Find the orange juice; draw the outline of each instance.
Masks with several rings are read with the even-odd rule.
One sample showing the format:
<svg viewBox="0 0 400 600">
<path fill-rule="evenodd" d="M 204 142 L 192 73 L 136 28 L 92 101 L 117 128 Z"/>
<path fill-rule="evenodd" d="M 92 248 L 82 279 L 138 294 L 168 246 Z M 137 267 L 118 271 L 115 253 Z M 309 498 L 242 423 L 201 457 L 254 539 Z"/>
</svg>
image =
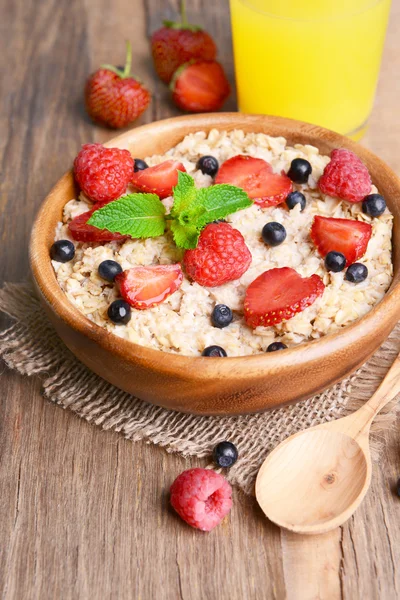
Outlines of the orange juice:
<svg viewBox="0 0 400 600">
<path fill-rule="evenodd" d="M 239 108 L 242 112 L 285 116 L 317 124 L 358 138 L 365 128 L 372 107 L 379 71 L 390 5 L 390 0 L 230 0 L 236 77 Z"/>
</svg>

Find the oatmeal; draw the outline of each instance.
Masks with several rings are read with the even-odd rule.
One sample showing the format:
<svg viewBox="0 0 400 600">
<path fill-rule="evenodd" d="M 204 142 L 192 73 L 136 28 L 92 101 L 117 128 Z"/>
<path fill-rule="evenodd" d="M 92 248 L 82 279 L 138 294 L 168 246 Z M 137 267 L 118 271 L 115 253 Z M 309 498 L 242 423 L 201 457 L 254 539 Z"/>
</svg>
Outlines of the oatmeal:
<svg viewBox="0 0 400 600">
<path fill-rule="evenodd" d="M 98 265 L 108 259 L 117 261 L 124 270 L 137 266 L 174 264 L 183 261 L 183 250 L 176 246 L 170 232 L 158 237 L 94 244 L 75 242 L 75 258 L 65 263 L 53 261 L 58 282 L 69 300 L 92 321 L 116 335 L 136 343 L 159 350 L 198 357 L 207 346 L 220 345 L 230 357 L 265 352 L 272 342 L 281 342 L 288 347 L 332 333 L 360 318 L 382 299 L 392 280 L 391 244 L 392 216 L 388 209 L 375 219 L 362 211 L 361 202 L 351 203 L 322 194 L 316 185 L 331 158 L 319 154 L 318 148 L 306 145 L 287 146 L 284 138 L 240 131 L 224 132 L 213 130 L 208 134 L 201 132 L 191 134 L 163 156 L 154 156 L 144 159 L 150 167 L 171 159 L 180 161 L 199 187 L 209 187 L 214 180 L 195 167 L 199 158 L 206 155 L 214 156 L 220 164 L 239 154 L 263 159 L 271 165 L 275 173 L 287 173 L 294 158 L 304 158 L 312 165 L 312 171 L 307 184 L 294 184 L 293 189 L 301 191 L 307 200 L 303 212 L 299 203 L 290 211 L 285 204 L 263 208 L 256 204 L 225 217 L 226 221 L 241 232 L 252 257 L 250 266 L 240 278 L 216 287 L 205 287 L 189 279 L 185 273 L 180 288 L 158 305 L 144 310 L 132 309 L 132 318 L 126 325 L 116 325 L 107 316 L 108 306 L 120 296 L 117 287 L 98 275 Z M 303 277 L 320 276 L 325 286 L 323 294 L 311 305 L 288 320 L 272 326 L 251 328 L 246 324 L 243 314 L 244 300 L 247 288 L 262 273 L 279 267 L 290 267 Z M 360 260 L 368 268 L 368 277 L 357 285 L 346 280 L 345 271 L 337 272 L 327 271 L 324 261 L 310 237 L 310 228 L 316 215 L 333 218 L 358 220 L 372 225 L 372 234 L 365 253 Z M 67 225 L 70 220 L 90 210 L 93 204 L 81 194 L 80 198 L 71 200 L 65 205 L 63 220 L 57 227 L 56 240 L 71 239 Z M 274 221 L 283 225 L 287 233 L 285 242 L 274 248 L 263 241 L 261 234 L 264 224 Z M 220 328 L 213 326 L 210 316 L 216 304 L 226 304 L 233 312 L 233 320 L 228 327 Z M 169 211 L 173 200 L 169 197 L 162 201 Z M 378 192 L 372 185 L 371 193 Z"/>
</svg>

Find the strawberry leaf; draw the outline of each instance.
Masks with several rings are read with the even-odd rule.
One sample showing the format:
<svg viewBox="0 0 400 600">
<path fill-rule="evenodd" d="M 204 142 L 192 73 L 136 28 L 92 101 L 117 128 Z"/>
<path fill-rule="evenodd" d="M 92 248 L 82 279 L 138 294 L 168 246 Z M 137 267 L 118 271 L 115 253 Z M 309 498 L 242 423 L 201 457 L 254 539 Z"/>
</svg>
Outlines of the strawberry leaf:
<svg viewBox="0 0 400 600">
<path fill-rule="evenodd" d="M 87 223 L 101 229 L 106 229 L 112 232 L 116 232 L 136 238 L 140 238 L 157 237 L 163 235 L 165 228 L 165 208 L 159 198 L 154 194 L 134 193 L 120 198 L 95 211 Z"/>
</svg>

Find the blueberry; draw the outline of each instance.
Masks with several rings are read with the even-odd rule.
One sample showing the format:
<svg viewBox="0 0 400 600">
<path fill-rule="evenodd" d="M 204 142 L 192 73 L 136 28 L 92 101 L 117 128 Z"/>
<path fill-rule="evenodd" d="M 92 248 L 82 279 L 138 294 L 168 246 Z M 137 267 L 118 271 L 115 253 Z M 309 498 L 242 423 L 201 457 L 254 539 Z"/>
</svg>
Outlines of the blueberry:
<svg viewBox="0 0 400 600">
<path fill-rule="evenodd" d="M 286 199 L 286 203 L 289 209 L 291 210 L 298 204 L 300 204 L 301 208 L 301 213 L 305 208 L 306 204 L 306 200 L 305 195 L 298 191 L 294 191 L 294 192 L 289 193 Z"/>
<path fill-rule="evenodd" d="M 216 224 L 222 223 L 226 223 L 228 222 L 224 219 L 216 219 L 216 220 L 212 222 Z"/>
<path fill-rule="evenodd" d="M 130 321 L 131 317 L 131 308 L 129 304 L 125 301 L 121 299 L 113 301 L 110 305 L 108 309 L 108 316 L 113 323 L 120 324 L 126 324 Z"/>
<path fill-rule="evenodd" d="M 213 177 L 217 174 L 219 167 L 218 161 L 215 157 L 206 155 L 208 156 L 203 156 L 197 161 L 196 168 L 202 171 L 202 173 Z"/>
<path fill-rule="evenodd" d="M 221 328 L 227 327 L 231 323 L 233 319 L 233 314 L 231 309 L 227 305 L 221 304 L 217 304 L 214 308 L 211 316 L 211 320 L 214 327 Z"/>
<path fill-rule="evenodd" d="M 372 217 L 377 217 L 384 213 L 386 206 L 386 202 L 383 196 L 379 194 L 370 194 L 365 197 L 362 203 L 362 211 Z"/>
<path fill-rule="evenodd" d="M 135 158 L 134 161 L 134 172 L 137 172 L 149 168 L 148 164 L 143 160 L 141 159 Z"/>
<path fill-rule="evenodd" d="M 273 352 L 275 351 L 287 349 L 287 347 L 284 343 L 280 342 L 273 342 L 275 343 L 271 343 L 267 348 L 267 352 Z"/>
<path fill-rule="evenodd" d="M 99 264 L 98 269 L 99 276 L 104 279 L 110 282 L 114 282 L 115 277 L 123 271 L 121 265 L 115 261 L 111 260 L 105 260 Z"/>
<path fill-rule="evenodd" d="M 54 242 L 50 249 L 50 256 L 52 260 L 62 263 L 65 263 L 70 261 L 74 258 L 75 254 L 75 246 L 71 241 L 67 240 L 59 240 Z"/>
<path fill-rule="evenodd" d="M 397 482 L 396 487 L 396 491 L 398 496 L 400 497 L 400 478 Z"/>
<path fill-rule="evenodd" d="M 353 283 L 359 283 L 363 281 L 367 278 L 368 274 L 368 270 L 366 266 L 361 263 L 354 263 L 349 266 L 347 270 L 345 275 L 345 279 Z"/>
<path fill-rule="evenodd" d="M 217 444 L 213 450 L 213 459 L 216 464 L 221 467 L 229 467 L 233 465 L 237 461 L 238 457 L 238 451 L 234 444 L 228 441 L 224 441 Z"/>
<path fill-rule="evenodd" d="M 209 357 L 226 357 L 227 355 L 226 351 L 221 347 L 217 345 L 212 345 L 210 346 L 205 348 L 202 353 L 202 356 Z"/>
<path fill-rule="evenodd" d="M 264 225 L 262 231 L 262 235 L 263 241 L 267 244 L 271 246 L 277 246 L 281 244 L 286 238 L 286 231 L 284 226 L 279 223 L 275 222 L 271 222 Z"/>
<path fill-rule="evenodd" d="M 328 271 L 336 272 L 340 272 L 345 268 L 346 264 L 346 257 L 342 253 L 335 251 L 331 251 L 326 254 L 325 260 L 325 266 Z"/>
<path fill-rule="evenodd" d="M 287 174 L 290 179 L 294 182 L 300 184 L 307 183 L 308 178 L 312 171 L 312 167 L 308 160 L 297 158 L 291 162 L 291 165 Z"/>
</svg>

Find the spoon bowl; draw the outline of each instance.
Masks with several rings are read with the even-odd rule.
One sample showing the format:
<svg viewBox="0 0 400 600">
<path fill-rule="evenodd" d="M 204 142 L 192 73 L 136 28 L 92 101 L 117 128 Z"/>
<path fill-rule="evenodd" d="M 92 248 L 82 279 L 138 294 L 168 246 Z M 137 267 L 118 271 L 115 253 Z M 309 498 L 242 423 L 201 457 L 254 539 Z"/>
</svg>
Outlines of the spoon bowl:
<svg viewBox="0 0 400 600">
<path fill-rule="evenodd" d="M 262 509 L 272 521 L 284 528 L 300 533 L 318 533 L 336 527 L 338 517 L 341 523 L 344 517 L 350 517 L 362 500 L 369 485 L 371 474 L 371 463 L 369 455 L 355 439 L 343 432 L 316 427 L 297 434 L 277 447 L 268 457 L 260 470 L 256 486 L 257 499 Z"/>
<path fill-rule="evenodd" d="M 371 461 L 369 443 L 370 426 L 376 414 L 400 392 L 400 357 L 398 356 L 375 393 L 368 402 L 352 415 L 314 427 L 291 436 L 283 442 L 268 455 L 258 474 L 256 482 L 256 497 L 262 509 L 269 519 L 278 525 L 293 532 L 305 534 L 314 534 L 323 533 L 341 525 L 351 516 L 362 501 L 369 487 L 371 479 Z"/>
</svg>

